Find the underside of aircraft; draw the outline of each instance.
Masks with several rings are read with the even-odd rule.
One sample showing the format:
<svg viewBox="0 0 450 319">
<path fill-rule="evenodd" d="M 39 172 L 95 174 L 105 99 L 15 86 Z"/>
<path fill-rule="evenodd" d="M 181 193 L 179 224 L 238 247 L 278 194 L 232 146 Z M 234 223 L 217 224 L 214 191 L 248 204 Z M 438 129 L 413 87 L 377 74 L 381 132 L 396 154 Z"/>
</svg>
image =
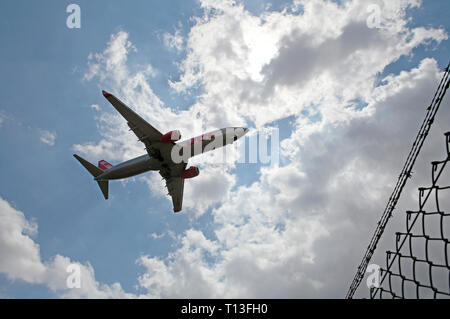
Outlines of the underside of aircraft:
<svg viewBox="0 0 450 319">
<path fill-rule="evenodd" d="M 106 91 L 102 91 L 104 96 L 125 119 L 128 125 L 145 147 L 147 154 L 137 157 L 114 166 L 104 160 L 99 161 L 97 167 L 75 153 L 74 156 L 88 171 L 99 185 L 105 199 L 108 199 L 109 181 L 127 178 L 150 171 L 158 171 L 165 181 L 168 192 L 172 199 L 174 212 L 180 212 L 182 208 L 184 185 L 185 180 L 199 175 L 199 169 L 194 166 L 187 168 L 188 158 L 232 143 L 247 133 L 249 129 L 241 127 L 229 127 L 221 129 L 179 142 L 181 135 L 180 131 L 176 130 L 163 134 L 137 114 L 116 97 Z"/>
</svg>

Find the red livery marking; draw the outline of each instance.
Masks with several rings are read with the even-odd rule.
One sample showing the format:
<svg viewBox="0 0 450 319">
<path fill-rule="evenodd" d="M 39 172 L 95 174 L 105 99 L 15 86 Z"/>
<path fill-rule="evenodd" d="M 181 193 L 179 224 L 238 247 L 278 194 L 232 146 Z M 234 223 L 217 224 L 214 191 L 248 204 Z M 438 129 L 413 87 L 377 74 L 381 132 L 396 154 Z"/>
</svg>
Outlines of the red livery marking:
<svg viewBox="0 0 450 319">
<path fill-rule="evenodd" d="M 104 160 L 102 160 L 98 162 L 98 167 L 102 170 L 104 171 L 114 166 Z"/>
<path fill-rule="evenodd" d="M 107 98 L 111 96 L 111 94 L 103 90 L 102 89 L 102 94 L 103 94 L 105 98 Z"/>
<path fill-rule="evenodd" d="M 181 134 L 179 130 L 174 130 L 164 134 L 161 138 L 161 142 L 164 143 L 172 143 L 177 141 L 181 138 Z"/>
<path fill-rule="evenodd" d="M 199 175 L 199 169 L 197 167 L 193 166 L 191 166 L 191 167 L 185 170 L 181 173 L 181 177 L 184 179 L 187 179 L 195 177 Z"/>
</svg>

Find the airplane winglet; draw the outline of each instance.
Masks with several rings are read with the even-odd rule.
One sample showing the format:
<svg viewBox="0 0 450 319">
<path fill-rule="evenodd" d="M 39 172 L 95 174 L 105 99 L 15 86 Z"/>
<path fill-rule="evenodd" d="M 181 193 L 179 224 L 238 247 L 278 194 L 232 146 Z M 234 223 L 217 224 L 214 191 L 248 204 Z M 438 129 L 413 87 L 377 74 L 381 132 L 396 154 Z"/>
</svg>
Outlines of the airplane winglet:
<svg viewBox="0 0 450 319">
<path fill-rule="evenodd" d="M 105 98 L 107 98 L 111 96 L 113 94 L 111 94 L 104 90 L 102 90 L 102 93 Z"/>
</svg>

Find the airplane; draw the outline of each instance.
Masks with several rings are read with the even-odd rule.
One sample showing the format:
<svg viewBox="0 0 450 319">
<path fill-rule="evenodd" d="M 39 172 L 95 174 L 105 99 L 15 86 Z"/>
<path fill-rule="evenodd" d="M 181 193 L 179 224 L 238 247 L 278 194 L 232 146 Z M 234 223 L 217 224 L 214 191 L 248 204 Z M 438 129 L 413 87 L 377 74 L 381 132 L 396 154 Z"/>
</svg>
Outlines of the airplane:
<svg viewBox="0 0 450 319">
<path fill-rule="evenodd" d="M 164 134 L 160 132 L 113 95 L 103 90 L 102 94 L 125 119 L 130 128 L 145 146 L 147 154 L 137 157 L 114 166 L 104 160 L 98 161 L 98 167 L 76 154 L 72 154 L 88 171 L 99 185 L 105 199 L 108 199 L 109 181 L 127 178 L 150 171 L 158 171 L 165 181 L 168 192 L 172 199 L 174 213 L 180 212 L 182 208 L 184 185 L 184 180 L 198 176 L 199 172 L 198 167 L 192 166 L 186 169 L 189 158 L 200 154 L 232 143 L 243 136 L 248 132 L 248 128 L 240 127 L 227 127 L 179 142 L 181 135 L 180 130 L 174 130 Z"/>
</svg>

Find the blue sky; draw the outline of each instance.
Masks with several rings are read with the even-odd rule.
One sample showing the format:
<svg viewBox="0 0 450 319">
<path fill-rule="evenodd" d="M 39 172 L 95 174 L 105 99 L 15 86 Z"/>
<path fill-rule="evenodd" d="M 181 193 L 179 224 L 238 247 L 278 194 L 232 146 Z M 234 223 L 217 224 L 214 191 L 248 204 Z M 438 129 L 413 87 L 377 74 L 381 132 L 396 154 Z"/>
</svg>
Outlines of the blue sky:
<svg viewBox="0 0 450 319">
<path fill-rule="evenodd" d="M 101 113 L 113 113 L 113 109 L 101 95 L 101 89 L 108 89 L 98 76 L 90 80 L 82 80 L 89 68 L 88 54 L 104 52 L 112 35 L 124 31 L 137 51 L 130 50 L 126 64 L 130 73 L 138 72 L 146 65 L 151 65 L 157 72 L 146 79 L 155 95 L 169 108 L 189 111 L 209 89 L 194 85 L 185 92 L 177 92 L 169 85 L 168 80 L 179 81 L 184 72 L 180 66 L 188 55 L 186 41 L 195 25 L 200 24 L 192 17 L 203 17 L 204 10 L 198 1 L 135 1 L 126 4 L 122 1 L 76 1 L 81 9 L 81 29 L 66 28 L 66 6 L 72 2 L 56 1 L 1 1 L 0 6 L 0 68 L 2 75 L 0 90 L 0 150 L 0 197 L 38 226 L 38 233 L 32 238 L 38 245 L 43 264 L 59 254 L 83 264 L 91 263 L 97 282 L 108 285 L 119 282 L 124 291 L 139 294 L 146 291 L 142 286 L 137 289 L 138 279 L 146 270 L 136 261 L 142 256 L 167 260 L 169 254 L 181 249 L 185 232 L 190 229 L 201 231 L 208 240 L 216 241 L 218 237 L 213 210 L 220 212 L 223 206 L 242 185 L 249 186 L 260 179 L 262 164 L 239 164 L 226 172 L 237 180 L 229 191 L 230 197 L 213 203 L 201 214 L 194 214 L 195 207 L 174 216 L 169 199 L 153 194 L 144 179 L 134 179 L 126 183 L 116 182 L 110 184 L 110 199 L 106 202 L 89 175 L 73 158 L 74 145 L 100 141 L 102 137 L 98 119 Z M 416 68 L 424 58 L 432 58 L 442 70 L 450 58 L 450 45 L 448 39 L 420 44 L 381 68 L 372 80 Z M 449 1 L 427 0 L 418 7 L 407 10 L 408 28 L 422 27 L 449 30 Z M 44 284 L 32 284 L 18 278 L 13 278 L 4 272 L 0 276 L 0 296 L 11 298 L 59 298 L 60 293 L 49 288 Z M 249 112 L 246 124 L 250 127 L 279 126 L 281 140 L 286 139 L 304 122 L 293 123 L 301 115 L 293 113 L 259 125 Z M 276 12 L 291 4 L 287 1 L 271 1 L 272 5 L 266 10 L 266 2 L 252 0 L 240 2 L 251 16 L 258 16 L 266 12 Z M 185 40 L 183 49 L 177 50 L 164 43 L 164 34 L 174 34 L 177 30 Z M 42 142 L 41 138 L 45 131 L 55 134 L 53 145 Z M 105 158 L 89 158 L 93 161 L 104 159 L 115 164 L 118 160 Z M 204 261 L 214 264 L 216 257 L 206 256 Z M 101 107 L 98 112 L 92 108 L 93 103 Z M 308 119 L 306 108 L 302 114 Z M 151 123 L 163 130 L 159 123 Z M 364 106 L 374 101 L 367 99 Z M 410 133 L 405 141 L 413 139 Z M 292 163 L 284 157 L 283 163 Z M 151 234 L 163 236 L 155 239 Z M 354 270 L 356 264 L 347 266 Z M 284 296 L 292 296 L 288 290 Z M 203 180 L 200 173 L 198 184 Z M 306 170 L 307 162 L 301 165 Z M 311 123 L 318 118 L 311 117 Z"/>
</svg>

